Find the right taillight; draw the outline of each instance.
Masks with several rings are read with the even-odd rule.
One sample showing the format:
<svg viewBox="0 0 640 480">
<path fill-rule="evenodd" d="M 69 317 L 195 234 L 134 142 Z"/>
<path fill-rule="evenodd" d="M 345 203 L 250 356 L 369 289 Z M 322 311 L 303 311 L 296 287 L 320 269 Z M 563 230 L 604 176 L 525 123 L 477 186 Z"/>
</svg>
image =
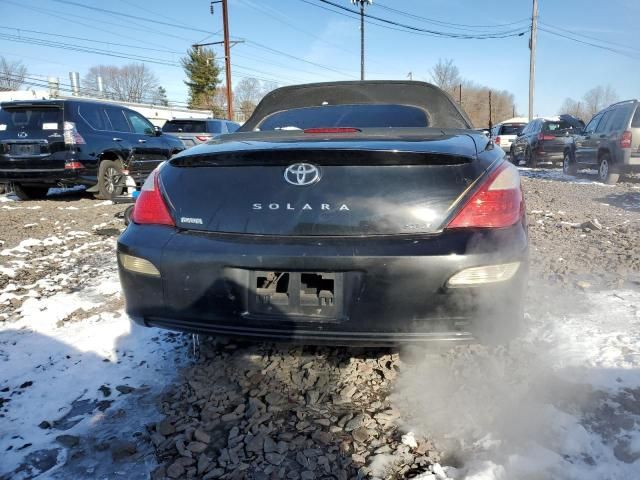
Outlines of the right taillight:
<svg viewBox="0 0 640 480">
<path fill-rule="evenodd" d="M 524 211 L 524 200 L 521 187 L 519 174 L 516 167 L 508 162 L 504 162 L 494 170 L 448 225 L 448 229 L 461 228 L 495 228 L 506 227 L 516 224 L 521 218 Z"/>
<path fill-rule="evenodd" d="M 63 136 L 65 144 L 70 146 L 77 145 L 82 145 L 87 143 L 82 136 L 78 131 L 74 122 L 68 122 L 64 122 Z"/>
<path fill-rule="evenodd" d="M 150 224 L 175 226 L 175 223 L 163 198 L 160 188 L 159 171 L 157 167 L 149 176 L 144 183 L 139 195 L 136 200 L 132 216 L 132 221 L 137 224 Z"/>
<path fill-rule="evenodd" d="M 207 135 L 208 136 L 201 135 L 197 135 L 196 138 L 197 139 L 202 142 L 207 142 L 205 141 L 211 140 L 212 137 Z"/>
<path fill-rule="evenodd" d="M 620 138 L 620 147 L 623 148 L 631 148 L 632 144 L 632 132 L 630 131 L 626 131 L 624 132 L 623 132 Z"/>
<path fill-rule="evenodd" d="M 496 136 L 498 137 L 495 137 L 495 144 L 499 146 L 501 144 L 501 140 L 500 136 Z"/>
</svg>

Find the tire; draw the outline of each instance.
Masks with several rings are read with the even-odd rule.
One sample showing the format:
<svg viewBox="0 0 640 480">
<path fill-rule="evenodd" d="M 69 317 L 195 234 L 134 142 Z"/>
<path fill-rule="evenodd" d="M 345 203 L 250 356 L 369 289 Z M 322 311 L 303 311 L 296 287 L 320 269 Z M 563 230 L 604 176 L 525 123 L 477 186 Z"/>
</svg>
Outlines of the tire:
<svg viewBox="0 0 640 480">
<path fill-rule="evenodd" d="M 611 185 L 615 184 L 619 181 L 620 174 L 613 171 L 614 167 L 611 163 L 610 155 L 606 153 L 600 157 L 598 172 L 598 176 L 599 180 L 606 184 Z"/>
<path fill-rule="evenodd" d="M 537 168 L 537 160 L 531 150 L 530 147 L 527 147 L 524 154 L 526 166 L 532 168 Z"/>
<path fill-rule="evenodd" d="M 572 160 L 570 152 L 566 151 L 564 154 L 562 166 L 564 175 L 576 176 L 577 172 L 577 165 Z"/>
<path fill-rule="evenodd" d="M 7 189 L 5 184 L 0 184 L 0 194 L 2 194 L 7 193 Z"/>
<path fill-rule="evenodd" d="M 509 158 L 512 164 L 513 163 L 515 166 L 519 166 L 520 161 L 515 154 L 513 146 L 510 149 Z"/>
<path fill-rule="evenodd" d="M 13 184 L 13 190 L 15 194 L 19 199 L 24 200 L 32 200 L 41 199 L 45 198 L 48 192 L 49 188 L 48 186 L 25 186 L 18 184 Z"/>
<path fill-rule="evenodd" d="M 102 160 L 99 166 L 98 173 L 98 185 L 97 183 L 98 192 L 94 194 L 95 198 L 103 200 L 109 200 L 123 193 L 124 187 L 120 184 L 122 177 L 122 165 L 120 161 L 108 160 Z"/>
</svg>

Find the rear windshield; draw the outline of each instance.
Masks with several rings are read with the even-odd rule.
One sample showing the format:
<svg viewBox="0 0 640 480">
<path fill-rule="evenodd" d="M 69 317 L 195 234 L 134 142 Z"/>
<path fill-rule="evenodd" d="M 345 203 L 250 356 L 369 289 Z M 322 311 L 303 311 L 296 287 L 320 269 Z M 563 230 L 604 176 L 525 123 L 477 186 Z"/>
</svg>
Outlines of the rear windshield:
<svg viewBox="0 0 640 480">
<path fill-rule="evenodd" d="M 162 128 L 163 132 L 176 133 L 202 133 L 207 132 L 206 125 L 206 121 L 167 121 Z"/>
<path fill-rule="evenodd" d="M 631 127 L 634 128 L 640 128 L 640 108 L 639 106 L 636 110 L 631 123 Z"/>
<path fill-rule="evenodd" d="M 545 121 L 543 127 L 543 131 L 552 131 L 550 132 L 561 130 L 566 130 L 574 128 L 571 124 L 565 121 Z"/>
<path fill-rule="evenodd" d="M 296 108 L 275 113 L 267 117 L 259 124 L 258 129 L 263 131 L 268 130 L 301 130 L 312 128 L 345 127 L 366 128 L 413 127 L 428 127 L 428 119 L 425 111 L 416 107 L 401 105 L 389 105 L 377 104 L 375 105 L 332 105 L 312 107 Z"/>
<path fill-rule="evenodd" d="M 505 124 L 501 126 L 499 135 L 520 135 L 526 124 Z"/>
<path fill-rule="evenodd" d="M 27 131 L 33 133 L 54 130 L 62 130 L 63 112 L 61 108 L 55 107 L 27 107 L 25 108 L 13 108 L 0 110 L 0 131 Z"/>
</svg>

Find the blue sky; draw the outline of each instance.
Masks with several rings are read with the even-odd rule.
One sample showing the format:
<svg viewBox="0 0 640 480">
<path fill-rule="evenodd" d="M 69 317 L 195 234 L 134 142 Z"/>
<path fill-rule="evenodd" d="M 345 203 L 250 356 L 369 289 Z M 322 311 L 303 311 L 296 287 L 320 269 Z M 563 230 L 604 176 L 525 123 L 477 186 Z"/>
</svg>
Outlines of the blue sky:
<svg viewBox="0 0 640 480">
<path fill-rule="evenodd" d="M 221 9 L 217 4 L 213 17 L 209 12 L 209 0 L 157 0 L 153 2 L 138 0 L 68 0 L 0 0 L 0 54 L 11 60 L 22 59 L 33 78 L 58 75 L 63 83 L 68 83 L 68 71 L 79 71 L 82 76 L 90 66 L 98 64 L 125 64 L 132 60 L 8 40 L 5 36 L 61 42 L 68 45 L 96 48 L 119 55 L 152 58 L 168 65 L 148 63 L 167 90 L 170 100 L 186 101 L 183 70 L 177 66 L 182 53 L 193 43 L 222 40 Z M 254 76 L 284 84 L 318 81 L 357 79 L 359 75 L 359 21 L 310 5 L 322 3 L 317 0 L 230 0 L 230 31 L 233 38 L 247 40 L 232 49 L 234 83 L 244 76 Z M 558 32 L 585 35 L 579 39 L 622 50 L 617 44 L 634 46 L 623 55 L 581 44 L 540 31 L 538 43 L 535 114 L 554 114 L 565 97 L 579 98 L 593 86 L 610 84 L 621 98 L 640 97 L 640 49 L 637 32 L 640 4 L 637 0 L 610 0 L 605 3 L 594 0 L 540 0 L 540 26 Z M 465 40 L 418 35 L 367 25 L 367 79 L 404 79 L 412 71 L 414 79 L 429 80 L 429 69 L 442 57 L 453 59 L 464 77 L 496 89 L 505 89 L 514 92 L 519 113 L 527 114 L 529 56 L 527 36 L 501 39 Z M 376 0 L 368 10 L 371 14 L 423 28 L 460 33 L 492 32 L 525 27 L 532 8 L 529 0 L 500 1 L 488 0 Z M 163 23 L 153 23 L 84 8 L 76 4 L 119 12 Z M 34 33 L 27 30 L 91 39 L 99 42 Z M 403 16 L 382 7 L 395 8 L 423 18 Z M 475 26 L 461 27 L 431 23 L 427 20 Z M 349 7 L 349 0 L 332 0 Z"/>
</svg>

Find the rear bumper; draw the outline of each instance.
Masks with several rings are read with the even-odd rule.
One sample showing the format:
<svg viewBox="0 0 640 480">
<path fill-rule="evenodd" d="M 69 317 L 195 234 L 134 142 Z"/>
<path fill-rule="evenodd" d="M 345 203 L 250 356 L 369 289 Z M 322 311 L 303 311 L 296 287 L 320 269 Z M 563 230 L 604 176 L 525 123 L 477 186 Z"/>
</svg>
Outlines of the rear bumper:
<svg viewBox="0 0 640 480">
<path fill-rule="evenodd" d="M 119 239 L 118 252 L 148 259 L 159 269 L 161 278 L 126 271 L 119 260 L 119 270 L 128 314 L 139 324 L 197 333 L 315 344 L 351 345 L 356 343 L 370 345 L 435 342 L 469 342 L 475 338 L 477 329 L 485 327 L 487 322 L 517 322 L 527 277 L 528 248 L 526 228 L 523 224 L 493 232 L 458 232 L 430 237 L 291 239 L 270 239 L 266 237 L 198 234 L 167 228 L 131 224 Z M 339 309 L 330 317 L 296 314 L 272 305 L 268 314 L 257 312 L 252 308 L 256 287 L 252 274 L 255 270 L 285 272 L 339 272 L 343 279 Z M 481 287 L 465 288 L 446 288 L 447 279 L 464 268 L 520 261 L 519 271 L 510 280 Z"/>
<path fill-rule="evenodd" d="M 79 169 L 70 170 L 62 168 L 50 169 L 4 169 L 0 168 L 0 183 L 42 184 L 52 185 L 56 185 L 60 183 L 77 183 L 83 171 Z"/>
<path fill-rule="evenodd" d="M 631 169 L 635 172 L 637 168 L 640 168 L 640 151 L 632 151 L 630 149 L 623 151 L 622 158 L 622 165 L 630 167 L 637 167 Z"/>
</svg>

